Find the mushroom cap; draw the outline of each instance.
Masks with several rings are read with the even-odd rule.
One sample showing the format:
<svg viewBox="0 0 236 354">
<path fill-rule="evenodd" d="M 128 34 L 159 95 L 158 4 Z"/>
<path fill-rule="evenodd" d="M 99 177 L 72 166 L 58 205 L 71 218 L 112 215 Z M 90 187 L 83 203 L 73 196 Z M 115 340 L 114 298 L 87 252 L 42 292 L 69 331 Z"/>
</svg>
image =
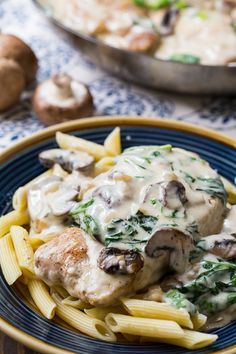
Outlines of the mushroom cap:
<svg viewBox="0 0 236 354">
<path fill-rule="evenodd" d="M 85 171 L 89 170 L 93 167 L 94 163 L 94 159 L 92 156 L 85 152 L 69 150 L 59 149 L 52 149 L 41 152 L 39 155 L 39 159 L 40 161 L 45 167 L 50 168 L 55 164 L 59 164 L 62 168 L 68 172 L 72 172 L 73 170 L 80 171 Z"/>
<path fill-rule="evenodd" d="M 53 76 L 51 79 L 44 81 L 37 86 L 33 96 L 33 109 L 41 121 L 46 125 L 51 125 L 70 120 L 86 117 L 93 115 L 94 110 L 93 99 L 87 86 L 65 74 Z"/>
<path fill-rule="evenodd" d="M 20 65 L 24 73 L 25 79 L 25 83 L 28 84 L 34 80 L 36 76 L 36 74 L 38 67 L 38 62 L 37 58 L 31 48 L 27 44 L 17 37 L 13 35 L 7 34 L 0 34 L 0 58 L 2 57 L 14 60 Z"/>
<path fill-rule="evenodd" d="M 19 99 L 22 92 L 24 88 L 25 83 L 24 74 L 22 68 L 14 61 L 10 59 L 0 58 L 0 111 L 6 110 L 16 104 Z"/>
<path fill-rule="evenodd" d="M 133 250 L 123 250 L 113 247 L 109 247 L 107 248 L 103 248 L 100 253 L 98 260 L 98 265 L 100 269 L 109 274 L 121 274 L 125 275 L 130 274 L 135 274 L 143 267 L 144 263 L 143 257 L 137 252 Z"/>
<path fill-rule="evenodd" d="M 193 241 L 191 236 L 185 234 L 179 230 L 172 228 L 163 228 L 156 231 L 148 241 L 145 247 L 145 252 L 149 257 L 153 258 L 157 258 L 164 252 L 168 252 L 170 256 L 169 263 L 169 267 L 170 269 L 180 273 L 184 272 L 188 263 L 189 258 L 189 254 L 193 247 Z"/>
</svg>

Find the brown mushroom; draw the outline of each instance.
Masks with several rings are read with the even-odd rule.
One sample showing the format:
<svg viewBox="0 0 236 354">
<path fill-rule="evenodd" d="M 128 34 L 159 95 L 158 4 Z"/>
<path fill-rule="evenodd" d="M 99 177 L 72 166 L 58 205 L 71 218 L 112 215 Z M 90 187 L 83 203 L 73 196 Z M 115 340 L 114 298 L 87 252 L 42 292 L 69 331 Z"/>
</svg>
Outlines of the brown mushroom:
<svg viewBox="0 0 236 354">
<path fill-rule="evenodd" d="M 25 83 L 27 84 L 31 82 L 35 79 L 38 66 L 38 62 L 36 57 L 34 53 L 30 47 L 20 39 L 14 35 L 4 34 L 0 34 L 0 58 L 6 58 L 11 59 L 17 62 L 23 70 L 25 78 Z"/>
<path fill-rule="evenodd" d="M 193 241 L 191 237 L 178 230 L 170 228 L 164 228 L 155 232 L 153 236 L 150 238 L 145 247 L 145 251 L 148 256 L 152 258 L 157 258 L 164 252 L 168 252 L 170 257 L 169 264 L 170 269 L 176 271 L 180 273 L 184 271 L 188 263 L 189 254 L 193 247 Z"/>
<path fill-rule="evenodd" d="M 85 152 L 76 151 L 59 149 L 52 149 L 44 151 L 39 154 L 39 160 L 45 167 L 50 168 L 55 164 L 59 164 L 64 170 L 70 173 L 75 170 L 76 171 L 80 171 L 84 172 L 86 171 L 90 171 L 94 165 L 94 159 L 92 156 Z"/>
<path fill-rule="evenodd" d="M 94 108 L 92 97 L 87 86 L 76 80 L 66 74 L 59 74 L 39 84 L 36 89 L 33 96 L 33 109 L 45 125 L 50 125 L 65 121 L 89 116 L 93 114 Z"/>
<path fill-rule="evenodd" d="M 24 87 L 25 83 L 24 74 L 21 68 L 15 61 L 8 59 L 0 58 L 0 111 L 6 110 L 16 104 L 19 99 Z"/>
<path fill-rule="evenodd" d="M 124 275 L 137 273 L 144 265 L 143 257 L 137 252 L 133 250 L 123 250 L 112 247 L 107 248 L 103 248 L 100 253 L 98 260 L 98 265 L 100 269 L 109 274 L 122 274 Z"/>
<path fill-rule="evenodd" d="M 178 209 L 186 203 L 187 201 L 186 193 L 184 185 L 181 182 L 174 180 L 171 181 L 159 183 L 162 189 L 162 201 L 164 206 L 169 208 L 172 209 Z"/>
</svg>

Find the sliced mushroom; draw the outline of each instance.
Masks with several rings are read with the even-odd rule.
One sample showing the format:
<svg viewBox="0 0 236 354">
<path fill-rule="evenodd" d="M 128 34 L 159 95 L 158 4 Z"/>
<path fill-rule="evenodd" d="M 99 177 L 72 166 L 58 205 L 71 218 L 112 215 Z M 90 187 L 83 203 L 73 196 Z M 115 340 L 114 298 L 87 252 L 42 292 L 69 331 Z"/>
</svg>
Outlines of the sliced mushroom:
<svg viewBox="0 0 236 354">
<path fill-rule="evenodd" d="M 179 10 L 173 7 L 171 7 L 167 9 L 164 14 L 158 30 L 161 35 L 169 35 L 173 33 L 175 24 L 176 24 L 178 18 L 179 12 Z"/>
<path fill-rule="evenodd" d="M 144 264 L 143 258 L 138 252 L 131 250 L 123 250 L 113 247 L 108 248 L 103 248 L 100 253 L 98 260 L 98 265 L 100 269 L 107 273 L 112 274 L 121 274 L 125 275 L 130 274 L 134 274 L 138 272 L 142 268 Z"/>
<path fill-rule="evenodd" d="M 52 149 L 50 150 L 46 150 L 39 154 L 39 160 L 45 167 L 50 168 L 55 164 L 59 164 L 62 168 L 68 172 L 76 171 L 80 171 L 85 172 L 89 171 L 93 168 L 94 164 L 94 159 L 92 156 L 85 152 L 76 151 L 59 149 Z"/>
<path fill-rule="evenodd" d="M 185 270 L 188 263 L 189 258 L 189 254 L 193 246 L 193 242 L 191 237 L 178 230 L 169 228 L 164 228 L 166 229 L 161 229 L 155 232 L 153 236 L 150 238 L 145 247 L 145 251 L 148 256 L 152 258 L 157 258 L 164 252 L 169 252 L 170 259 L 169 264 L 170 269 L 175 271 L 181 273 Z"/>
<path fill-rule="evenodd" d="M 227 260 L 231 259 L 236 257 L 236 234 L 233 234 L 229 235 L 222 233 L 224 234 L 219 234 L 206 237 L 200 240 L 198 244 L 200 248 L 201 248 L 217 256 Z"/>
<path fill-rule="evenodd" d="M 119 206 L 132 196 L 132 192 L 130 187 L 128 183 L 121 181 L 114 184 L 101 186 L 97 188 L 93 191 L 93 195 L 94 197 L 98 196 L 101 200 L 102 199 L 107 208 L 113 208 Z"/>
<path fill-rule="evenodd" d="M 180 182 L 175 180 L 171 180 L 173 181 L 159 183 L 162 189 L 162 194 L 161 198 L 164 206 L 169 208 L 172 209 L 178 209 L 182 207 L 187 201 L 186 192 L 184 185 Z"/>
<path fill-rule="evenodd" d="M 66 74 L 60 74 L 52 76 L 54 77 L 39 84 L 36 89 L 33 96 L 33 109 L 45 125 L 50 125 L 65 121 L 91 116 L 94 110 L 93 99 L 87 86 Z"/>
<path fill-rule="evenodd" d="M 53 215 L 58 216 L 62 216 L 68 213 L 73 207 L 76 203 L 76 200 L 78 196 L 79 192 L 79 191 L 72 188 L 62 188 L 57 191 L 57 192 L 53 193 L 49 196 L 48 197 L 48 203 L 50 207 L 53 214 Z"/>
</svg>

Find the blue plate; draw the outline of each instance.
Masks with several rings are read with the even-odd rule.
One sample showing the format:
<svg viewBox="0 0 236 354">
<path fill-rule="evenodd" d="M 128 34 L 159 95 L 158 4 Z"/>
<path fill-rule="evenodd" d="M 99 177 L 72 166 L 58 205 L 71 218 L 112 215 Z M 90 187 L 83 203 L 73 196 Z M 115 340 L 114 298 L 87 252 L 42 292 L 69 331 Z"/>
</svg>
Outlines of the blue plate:
<svg viewBox="0 0 236 354">
<path fill-rule="evenodd" d="M 200 154 L 205 159 L 223 176 L 234 182 L 236 167 L 236 158 L 235 141 L 222 135 L 203 129 L 173 121 L 153 119 L 133 118 L 97 118 L 95 119 L 81 120 L 63 124 L 43 131 L 21 142 L 4 152 L 0 158 L 0 214 L 4 214 L 11 210 L 11 198 L 15 190 L 43 172 L 43 167 L 39 164 L 38 155 L 43 150 L 55 147 L 54 133 L 58 130 L 69 132 L 78 136 L 101 144 L 116 124 L 121 126 L 123 148 L 138 145 L 156 145 L 168 144 L 190 150 Z M 69 330 L 45 319 L 35 312 L 31 308 L 19 295 L 15 290 L 7 285 L 1 272 L 0 275 L 0 329 L 6 332 L 19 340 L 36 349 L 49 354 L 56 353 L 60 354 L 72 352 L 84 354 L 92 353 L 117 354 L 175 354 L 179 353 L 188 354 L 193 352 L 185 349 L 163 344 L 147 344 L 143 345 L 123 344 L 112 344 L 93 339 Z M 197 354 L 209 354 L 236 344 L 236 321 L 213 332 L 220 336 L 216 343 L 211 346 L 201 350 L 197 350 Z M 228 353 L 236 353 L 233 348 Z M 42 340 L 46 345 L 36 340 Z M 25 333 L 31 336 L 26 336 Z"/>
</svg>

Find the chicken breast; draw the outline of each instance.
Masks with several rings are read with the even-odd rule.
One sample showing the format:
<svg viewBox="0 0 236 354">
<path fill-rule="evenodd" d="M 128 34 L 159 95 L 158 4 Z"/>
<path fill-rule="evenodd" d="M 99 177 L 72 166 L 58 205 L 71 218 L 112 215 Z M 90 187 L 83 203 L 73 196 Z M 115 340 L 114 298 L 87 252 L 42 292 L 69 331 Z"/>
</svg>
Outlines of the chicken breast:
<svg viewBox="0 0 236 354">
<path fill-rule="evenodd" d="M 166 252 L 162 252 L 159 256 L 158 260 L 149 257 L 141 258 L 143 267 L 140 271 L 136 272 L 127 273 L 125 268 L 136 264 L 134 271 L 138 271 L 138 267 L 137 259 L 132 259 L 132 251 L 131 254 L 131 264 L 127 259 L 127 264 L 123 264 L 123 274 L 115 273 L 110 268 L 110 273 L 105 272 L 109 269 L 100 269 L 98 261 L 104 246 L 84 233 L 80 228 L 69 228 L 58 237 L 39 247 L 35 254 L 35 274 L 51 286 L 62 285 L 69 293 L 69 294 L 93 305 L 108 305 L 113 303 L 121 296 L 127 295 L 156 281 L 163 275 L 165 266 L 167 266 L 169 257 Z M 112 260 L 110 252 L 103 260 L 108 267 Z M 119 262 L 123 262 L 122 255 L 117 255 L 118 259 L 113 256 L 113 261 Z"/>
</svg>

